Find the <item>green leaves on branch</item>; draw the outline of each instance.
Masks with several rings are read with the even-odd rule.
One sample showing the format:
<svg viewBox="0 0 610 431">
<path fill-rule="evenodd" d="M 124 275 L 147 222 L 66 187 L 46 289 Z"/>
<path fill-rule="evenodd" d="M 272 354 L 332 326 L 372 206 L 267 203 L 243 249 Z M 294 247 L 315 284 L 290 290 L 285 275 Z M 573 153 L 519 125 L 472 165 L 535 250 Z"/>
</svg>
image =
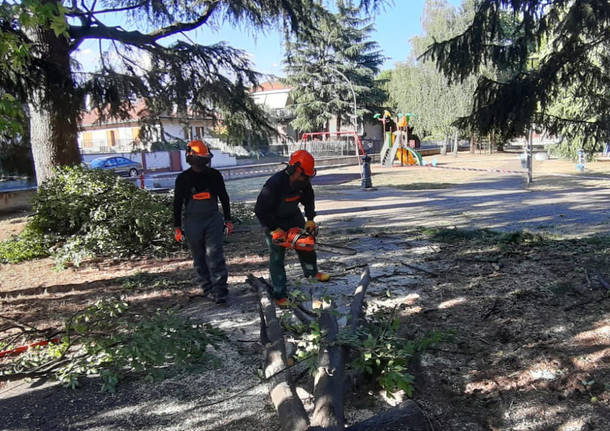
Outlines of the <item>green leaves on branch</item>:
<svg viewBox="0 0 610 431">
<path fill-rule="evenodd" d="M 409 340 L 399 336 L 400 323 L 394 312 L 388 313 L 382 310 L 369 317 L 362 327 L 358 328 L 356 332 L 347 332 L 343 331 L 338 334 L 337 343 L 349 349 L 352 354 L 351 368 L 376 382 L 390 396 L 400 390 L 404 391 L 407 396 L 412 396 L 413 390 L 413 376 L 408 373 L 409 362 L 416 355 L 421 353 L 434 344 L 449 340 L 449 335 L 438 332 L 434 332 L 424 338 L 413 340 Z M 282 323 L 285 330 L 291 330 L 297 345 L 296 357 L 297 361 L 305 361 L 312 372 L 317 369 L 317 360 L 319 352 L 325 342 L 325 333 L 320 327 L 317 321 L 312 321 L 307 329 L 300 325 L 296 328 L 286 324 L 285 318 Z"/>
<path fill-rule="evenodd" d="M 19 235 L 7 240 L 0 242 L 0 262 L 5 263 L 16 263 L 42 257 L 49 256 L 49 248 L 50 244 L 54 243 L 54 239 L 46 237 L 27 225 L 23 232 Z"/>
<path fill-rule="evenodd" d="M 16 17 L 22 27 L 32 29 L 41 26 L 49 27 L 53 30 L 56 36 L 66 34 L 69 27 L 65 16 L 66 8 L 59 2 L 54 2 L 35 0 L 24 0 L 18 5 L 10 5 L 16 13 Z"/>
<path fill-rule="evenodd" d="M 421 353 L 432 345 L 447 340 L 447 336 L 437 331 L 421 339 L 409 340 L 399 336 L 398 332 L 400 325 L 399 318 L 395 316 L 394 309 L 391 313 L 379 312 L 371 316 L 364 326 L 358 329 L 356 333 L 342 337 L 341 341 L 357 353 L 351 364 L 354 369 L 375 380 L 388 396 L 402 390 L 408 397 L 412 397 L 414 377 L 408 372 L 409 363 L 414 356 Z"/>
<path fill-rule="evenodd" d="M 128 181 L 120 178 L 110 172 L 99 170 L 90 170 L 79 166 L 58 168 L 55 175 L 41 185 L 33 200 L 34 215 L 30 217 L 22 234 L 0 243 L 0 262 L 13 263 L 52 255 L 59 267 L 68 264 L 78 265 L 86 259 L 94 257 L 106 257 L 119 258 L 148 256 L 153 257 L 166 256 L 181 249 L 181 245 L 174 241 L 172 227 L 173 223 L 172 204 L 170 196 L 154 194 L 136 187 Z M 232 202 L 232 213 L 237 221 L 248 223 L 255 219 L 251 203 Z"/>
<path fill-rule="evenodd" d="M 159 378 L 163 376 L 163 367 L 170 367 L 174 370 L 188 367 L 195 364 L 214 365 L 214 356 L 206 350 L 210 346 L 215 347 L 226 338 L 223 333 L 207 324 L 196 324 L 167 310 L 158 310 L 151 316 L 143 316 L 129 310 L 129 304 L 119 299 L 107 299 L 90 306 L 76 314 L 66 322 L 60 343 L 32 349 L 0 368 L 0 378 L 18 373 L 23 376 L 52 376 L 66 386 L 76 387 L 80 378 L 89 375 L 101 376 L 103 390 L 114 391 L 121 378 L 130 373 L 143 373 L 148 378 Z"/>
<path fill-rule="evenodd" d="M 96 256 L 127 257 L 134 256 L 162 256 L 178 249 L 178 245 L 173 240 L 171 230 L 172 220 L 171 203 L 167 197 L 156 195 L 141 189 L 109 172 L 78 167 L 62 167 L 50 178 L 40 186 L 33 200 L 34 215 L 30 219 L 23 234 L 0 244 L 0 260 L 13 262 L 43 255 L 53 255 L 59 265 L 70 263 L 77 265 L 85 259 Z M 27 246 L 32 247 L 32 253 L 27 253 Z"/>
<path fill-rule="evenodd" d="M 471 114 L 461 119 L 460 123 L 484 134 L 494 131 L 507 138 L 523 135 L 531 125 L 544 126 L 549 133 L 573 137 L 578 135 L 591 142 L 584 148 L 589 151 L 595 151 L 594 143 L 607 140 L 610 135 L 609 99 L 607 89 L 610 84 L 608 37 L 610 22 L 610 9 L 606 1 L 582 1 L 558 0 L 551 2 L 539 0 L 482 0 L 475 3 L 475 14 L 466 30 L 457 36 L 432 44 L 424 54 L 424 58 L 434 60 L 439 69 L 452 80 L 462 81 L 472 75 L 479 76 Z M 493 71 L 494 75 L 486 78 L 479 75 L 485 68 Z"/>
</svg>

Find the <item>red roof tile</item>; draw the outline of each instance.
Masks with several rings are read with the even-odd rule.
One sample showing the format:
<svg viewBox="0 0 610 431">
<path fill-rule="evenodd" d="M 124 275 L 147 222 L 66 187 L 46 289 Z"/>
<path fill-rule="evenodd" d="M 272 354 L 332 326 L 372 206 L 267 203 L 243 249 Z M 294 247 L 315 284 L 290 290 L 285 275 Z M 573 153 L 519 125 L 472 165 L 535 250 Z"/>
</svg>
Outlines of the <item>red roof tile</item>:
<svg viewBox="0 0 610 431">
<path fill-rule="evenodd" d="M 136 122 L 140 120 L 144 115 L 148 111 L 146 107 L 145 102 L 140 100 L 133 104 L 132 103 L 132 108 L 128 112 L 128 117 L 124 119 L 118 118 L 119 117 L 109 118 L 105 123 L 130 122 Z M 99 110 L 93 110 L 84 112 L 81 119 L 81 126 L 89 126 L 98 124 L 99 114 Z"/>
<path fill-rule="evenodd" d="M 260 83 L 259 86 L 253 88 L 251 92 L 260 92 L 276 90 L 289 89 L 292 87 L 285 85 L 279 81 L 265 81 L 267 82 Z"/>
</svg>

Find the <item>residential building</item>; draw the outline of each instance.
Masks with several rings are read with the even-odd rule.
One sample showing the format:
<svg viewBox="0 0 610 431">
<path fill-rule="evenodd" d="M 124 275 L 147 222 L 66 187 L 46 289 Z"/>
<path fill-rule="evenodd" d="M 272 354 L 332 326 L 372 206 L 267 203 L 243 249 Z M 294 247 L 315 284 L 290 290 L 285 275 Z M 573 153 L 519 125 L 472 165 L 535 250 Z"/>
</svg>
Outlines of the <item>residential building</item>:
<svg viewBox="0 0 610 431">
<path fill-rule="evenodd" d="M 101 122 L 97 111 L 89 111 L 84 113 L 81 120 L 78 141 L 82 153 L 123 153 L 138 150 L 150 150 L 153 142 L 177 142 L 209 137 L 209 132 L 213 124 L 213 118 L 198 118 L 194 116 L 181 116 L 175 113 L 161 116 L 158 124 L 154 127 L 153 138 L 146 142 L 142 142 L 140 134 L 142 119 L 146 113 L 145 103 L 141 101 L 134 104 L 126 119 L 114 118 L 109 118 Z"/>
<path fill-rule="evenodd" d="M 280 149 L 283 147 L 290 152 L 290 147 L 286 145 L 297 143 L 301 138 L 301 133 L 297 132 L 289 123 L 295 118 L 290 108 L 293 102 L 293 99 L 290 93 L 292 88 L 283 84 L 278 81 L 268 81 L 261 84 L 253 90 L 251 94 L 255 102 L 261 106 L 269 113 L 272 123 L 278 132 L 279 136 L 274 137 L 270 137 L 270 147 L 280 153 L 285 152 Z M 367 122 L 363 125 L 360 118 L 359 123 L 359 133 L 366 147 L 374 148 L 378 151 L 382 141 L 382 125 L 378 122 Z M 353 124 L 340 124 L 335 116 L 328 123 L 328 131 L 332 133 L 340 131 L 354 131 Z M 304 132 L 316 132 L 319 130 L 301 131 Z"/>
<path fill-rule="evenodd" d="M 293 102 L 290 94 L 291 88 L 278 81 L 267 81 L 252 90 L 251 95 L 255 103 L 263 107 L 270 117 L 272 123 L 277 131 L 279 136 L 270 136 L 270 145 L 281 145 L 297 141 L 299 138 L 296 131 L 289 123 L 295 118 L 289 107 Z"/>
</svg>

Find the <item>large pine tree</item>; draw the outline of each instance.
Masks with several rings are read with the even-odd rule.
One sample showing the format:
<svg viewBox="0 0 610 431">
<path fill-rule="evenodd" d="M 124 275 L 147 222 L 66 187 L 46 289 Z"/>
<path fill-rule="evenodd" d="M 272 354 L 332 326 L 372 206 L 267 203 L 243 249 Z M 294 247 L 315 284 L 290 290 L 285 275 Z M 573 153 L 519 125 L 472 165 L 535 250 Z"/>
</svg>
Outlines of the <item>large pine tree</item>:
<svg viewBox="0 0 610 431">
<path fill-rule="evenodd" d="M 199 0 L 187 3 L 163 0 L 84 0 L 79 2 L 55 0 L 5 0 L 0 6 L 0 81 L 3 107 L 11 103 L 15 106 L 27 105 L 31 143 L 38 183 L 52 174 L 53 167 L 80 163 L 77 141 L 78 118 L 86 95 L 90 96 L 90 101 L 108 115 L 125 115 L 136 98 L 145 99 L 151 117 L 175 109 L 205 114 L 222 107 L 229 112 L 241 112 L 253 126 L 266 124 L 266 119 L 246 95 L 248 89 L 258 78 L 244 52 L 224 44 L 204 45 L 193 42 L 187 33 L 203 26 L 219 24 L 226 21 L 262 29 L 281 24 L 290 32 L 315 30 L 314 16 L 324 16 L 318 0 Z M 72 54 L 86 40 L 96 40 L 106 48 L 100 54 L 103 60 L 114 57 L 119 63 L 103 61 L 101 69 L 94 73 L 86 73 L 76 67 Z M 359 5 L 366 9 L 383 0 L 360 0 Z M 142 67 L 142 58 L 149 58 L 151 67 Z M 14 98 L 12 102 L 5 94 Z"/>
<path fill-rule="evenodd" d="M 295 117 L 293 124 L 296 129 L 304 131 L 315 131 L 327 128 L 328 121 L 333 115 L 339 118 L 340 123 L 354 124 L 354 94 L 357 107 L 356 117 L 360 118 L 383 101 L 383 94 L 374 81 L 384 58 L 377 43 L 369 39 L 374 28 L 369 17 L 362 17 L 360 9 L 350 0 L 338 0 L 337 5 L 337 12 L 330 16 L 319 18 L 319 28 L 316 32 L 303 36 L 286 35 L 286 46 L 285 69 L 287 74 L 286 83 L 292 86 L 293 106 Z"/>
<path fill-rule="evenodd" d="M 607 0 L 480 0 L 470 26 L 461 35 L 431 45 L 425 57 L 434 59 L 441 70 L 453 80 L 462 80 L 488 66 L 499 72 L 496 79 L 482 78 L 478 82 L 472 113 L 462 122 L 484 132 L 498 129 L 507 137 L 523 134 L 532 124 L 544 125 L 551 132 L 581 137 L 586 148 L 593 150 L 610 136 L 610 7 Z M 502 71 L 511 71 L 503 76 Z"/>
</svg>

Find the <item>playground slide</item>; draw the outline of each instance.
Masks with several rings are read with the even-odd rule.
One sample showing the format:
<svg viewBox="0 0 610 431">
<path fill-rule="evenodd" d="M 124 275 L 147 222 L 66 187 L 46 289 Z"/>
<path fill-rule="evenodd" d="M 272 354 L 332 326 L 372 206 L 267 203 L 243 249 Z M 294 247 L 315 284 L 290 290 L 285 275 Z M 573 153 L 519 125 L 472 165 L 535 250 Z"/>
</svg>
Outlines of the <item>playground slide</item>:
<svg viewBox="0 0 610 431">
<path fill-rule="evenodd" d="M 397 144 L 390 147 L 386 145 L 383 146 L 380 156 L 381 165 L 385 167 L 391 167 L 395 160 L 401 161 L 403 165 L 416 165 L 423 166 L 423 161 L 422 156 L 415 150 L 409 147 L 399 148 L 401 147 Z"/>
<path fill-rule="evenodd" d="M 413 149 L 409 147 L 403 148 L 398 148 L 396 156 L 404 165 L 416 165 L 423 166 L 423 161 L 422 157 L 418 152 Z"/>
</svg>

